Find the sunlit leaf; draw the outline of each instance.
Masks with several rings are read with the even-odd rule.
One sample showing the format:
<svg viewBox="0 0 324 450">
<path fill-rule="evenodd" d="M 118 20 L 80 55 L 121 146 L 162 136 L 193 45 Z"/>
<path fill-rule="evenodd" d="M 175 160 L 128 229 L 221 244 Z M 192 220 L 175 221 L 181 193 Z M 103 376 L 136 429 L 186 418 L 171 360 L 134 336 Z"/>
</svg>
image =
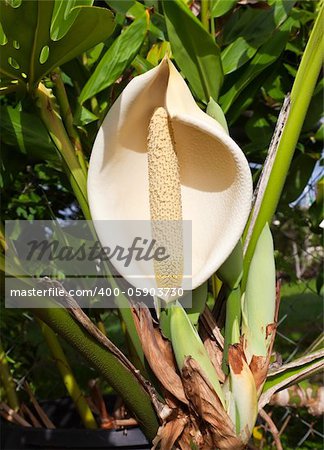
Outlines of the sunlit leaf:
<svg viewBox="0 0 324 450">
<path fill-rule="evenodd" d="M 163 58 L 166 54 L 170 55 L 171 53 L 170 44 L 167 40 L 162 42 L 158 42 L 152 46 L 150 50 L 147 55 L 147 61 L 151 63 L 154 66 L 158 65 L 158 64 Z"/>
<path fill-rule="evenodd" d="M 223 81 L 223 72 L 220 57 L 219 49 L 211 35 L 205 30 L 201 23 L 181 0 L 176 0 L 172 1 L 164 0 L 163 4 L 169 39 L 174 57 L 178 65 L 188 80 L 194 92 L 199 99 L 207 104 L 210 98 L 217 100 L 220 88 Z"/>
<path fill-rule="evenodd" d="M 84 106 L 80 106 L 82 107 L 78 108 L 78 112 L 74 117 L 74 123 L 79 126 L 83 126 L 95 121 L 98 120 L 98 117 L 86 108 Z"/>
<path fill-rule="evenodd" d="M 147 30 L 147 20 L 146 15 L 144 15 L 133 22 L 114 42 L 104 55 L 80 94 L 80 102 L 82 103 L 91 97 L 109 86 L 115 82 L 129 65 L 135 57 L 139 50 L 144 40 Z"/>
<path fill-rule="evenodd" d="M 52 40 L 56 41 L 61 39 L 68 31 L 72 25 L 77 16 L 79 12 L 75 7 L 80 6 L 90 6 L 93 4 L 93 0 L 71 0 L 67 1 L 63 1 L 55 2 L 53 12 L 51 23 L 50 34 Z"/>
<path fill-rule="evenodd" d="M 232 9 L 237 4 L 238 0 L 215 0 L 212 2 L 211 9 L 211 17 L 215 18 L 220 17 L 224 15 Z"/>
<path fill-rule="evenodd" d="M 207 106 L 206 113 L 212 117 L 218 122 L 222 125 L 226 132 L 229 133 L 227 122 L 223 112 L 220 106 L 211 98 Z"/>
</svg>

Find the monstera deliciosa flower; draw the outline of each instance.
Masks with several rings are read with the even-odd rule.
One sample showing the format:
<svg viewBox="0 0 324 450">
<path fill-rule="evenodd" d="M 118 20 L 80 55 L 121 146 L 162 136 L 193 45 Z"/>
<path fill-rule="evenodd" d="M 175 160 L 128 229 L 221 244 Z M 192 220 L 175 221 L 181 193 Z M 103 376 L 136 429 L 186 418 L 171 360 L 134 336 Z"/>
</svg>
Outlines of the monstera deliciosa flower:
<svg viewBox="0 0 324 450">
<path fill-rule="evenodd" d="M 220 124 L 199 108 L 184 80 L 170 60 L 164 59 L 159 66 L 132 80 L 109 111 L 98 133 L 91 156 L 88 181 L 88 193 L 91 212 L 102 246 L 111 247 L 115 238 L 101 226 L 97 226 L 95 221 L 108 220 L 119 221 L 136 220 L 181 222 L 188 219 L 192 224 L 192 288 L 199 286 L 215 272 L 230 254 L 240 238 L 250 210 L 252 191 L 251 175 L 247 161 L 242 151 Z M 175 226 L 170 233 L 171 244 L 181 252 L 181 231 Z M 163 287 L 163 276 L 169 281 L 167 263 L 155 268 L 155 274 Z M 183 262 L 178 259 L 173 266 L 173 281 L 183 269 Z M 127 278 L 122 263 L 115 269 Z M 153 226 L 153 237 L 159 236 L 159 230 L 155 231 Z M 131 283 L 136 286 L 134 278 Z"/>
</svg>

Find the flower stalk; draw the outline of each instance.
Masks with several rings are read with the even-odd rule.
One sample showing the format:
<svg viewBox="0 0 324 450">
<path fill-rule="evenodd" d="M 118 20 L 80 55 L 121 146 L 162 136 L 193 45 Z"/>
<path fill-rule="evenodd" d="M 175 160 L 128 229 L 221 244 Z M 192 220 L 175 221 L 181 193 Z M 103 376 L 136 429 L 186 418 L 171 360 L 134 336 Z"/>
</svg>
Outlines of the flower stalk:
<svg viewBox="0 0 324 450">
<path fill-rule="evenodd" d="M 87 198 L 86 176 L 75 153 L 75 150 L 70 140 L 65 128 L 62 120 L 55 107 L 54 98 L 46 87 L 40 83 L 35 92 L 36 105 L 38 106 L 38 112 L 50 136 L 63 160 L 65 170 L 77 199 L 83 212 L 85 219 L 90 220 L 91 216 L 89 210 Z"/>
</svg>

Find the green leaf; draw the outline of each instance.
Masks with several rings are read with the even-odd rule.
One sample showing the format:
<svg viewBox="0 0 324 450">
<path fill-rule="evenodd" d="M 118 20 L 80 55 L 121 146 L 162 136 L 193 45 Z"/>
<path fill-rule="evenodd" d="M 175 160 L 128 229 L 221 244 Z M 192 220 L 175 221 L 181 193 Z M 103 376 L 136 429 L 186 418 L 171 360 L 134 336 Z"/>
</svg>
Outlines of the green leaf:
<svg viewBox="0 0 324 450">
<path fill-rule="evenodd" d="M 224 15 L 229 11 L 236 5 L 238 0 L 215 0 L 212 2 L 211 11 L 211 17 L 215 18 L 220 17 Z"/>
<path fill-rule="evenodd" d="M 163 5 L 169 39 L 175 60 L 189 82 L 194 92 L 198 98 L 206 104 L 207 104 L 211 96 L 216 102 L 223 80 L 223 73 L 219 49 L 211 35 L 205 30 L 201 23 L 181 0 L 176 0 L 172 1 L 164 0 Z"/>
<path fill-rule="evenodd" d="M 257 47 L 253 47 L 243 36 L 239 36 L 236 40 L 225 48 L 221 55 L 222 59 L 224 74 L 228 74 L 234 71 L 240 67 L 253 57 L 257 51 Z"/>
<path fill-rule="evenodd" d="M 322 102 L 324 91 L 324 79 L 321 79 L 318 83 L 315 90 L 308 110 L 305 119 L 303 126 L 303 131 L 309 131 L 314 129 L 319 123 L 321 121 L 323 109 L 322 106 Z"/>
<path fill-rule="evenodd" d="M 247 277 L 246 288 L 244 295 L 242 310 L 242 331 L 245 341 L 245 354 L 249 363 L 253 356 L 261 356 L 266 357 L 271 341 L 267 332 L 267 326 L 273 323 L 275 319 L 276 295 L 276 279 L 275 270 L 273 241 L 270 229 L 268 224 L 266 224 L 258 240 Z"/>
<path fill-rule="evenodd" d="M 84 106 L 80 106 L 77 110 L 75 115 L 74 116 L 74 124 L 78 126 L 83 126 L 93 122 L 99 119 L 98 117 L 86 108 Z"/>
<path fill-rule="evenodd" d="M 211 98 L 210 99 L 207 106 L 206 113 L 220 123 L 228 135 L 230 133 L 229 132 L 226 119 L 224 114 L 221 108 L 217 102 Z"/>
<path fill-rule="evenodd" d="M 208 291 L 208 283 L 206 282 L 200 286 L 193 290 L 188 296 L 192 295 L 192 305 L 190 308 L 186 308 L 186 312 L 189 319 L 193 326 L 196 328 L 198 327 L 198 321 L 200 316 L 203 312 L 206 306 Z"/>
<path fill-rule="evenodd" d="M 263 407 L 269 402 L 271 398 L 276 392 L 310 377 L 310 376 L 324 369 L 324 350 L 320 350 L 295 360 L 282 366 L 278 369 L 269 372 L 266 383 L 265 383 L 262 394 L 259 401 L 259 408 Z"/>
<path fill-rule="evenodd" d="M 163 42 L 158 42 L 152 45 L 152 46 L 147 55 L 147 61 L 153 66 L 157 66 L 162 59 L 163 59 L 165 55 L 167 55 L 171 53 L 170 48 L 170 43 L 167 41 L 161 41 Z"/>
<path fill-rule="evenodd" d="M 80 6 L 90 6 L 93 4 L 93 0 L 72 0 L 68 1 L 55 1 L 52 18 L 50 32 L 51 39 L 55 41 L 61 39 L 65 35 L 72 25 L 78 14 L 78 10 L 73 8 Z"/>
<path fill-rule="evenodd" d="M 273 133 L 273 128 L 266 115 L 265 111 L 260 111 L 259 113 L 255 113 L 247 122 L 245 128 L 246 134 L 253 144 L 260 143 L 266 148 L 269 144 Z"/>
<path fill-rule="evenodd" d="M 280 61 L 278 61 L 271 65 L 271 67 L 267 71 L 263 71 L 253 79 L 253 83 L 250 83 L 238 96 L 235 101 L 231 104 L 230 108 L 226 113 L 227 122 L 231 128 L 233 124 L 239 117 L 252 103 L 254 101 L 260 90 L 264 85 L 268 79 L 273 79 L 279 69 Z M 233 81 L 233 85 L 239 79 L 241 74 L 245 69 L 243 68 L 233 74 L 233 77 L 235 77 L 235 81 Z M 227 77 L 232 79 L 232 76 Z"/>
<path fill-rule="evenodd" d="M 146 9 L 144 5 L 138 1 L 132 0 L 106 0 L 106 3 L 119 14 L 128 18 L 134 19 L 138 19 L 146 13 Z M 164 20 L 163 16 L 157 13 L 157 8 L 152 15 L 152 19 L 149 24 L 149 31 L 158 39 L 163 41 L 165 39 L 163 31 L 157 26 L 153 23 L 153 18 L 155 22 L 156 20 L 160 22 Z"/>
<path fill-rule="evenodd" d="M 87 52 L 86 54 L 87 56 L 87 60 L 86 65 L 87 63 L 87 68 L 89 68 L 96 63 L 101 55 L 105 48 L 105 44 L 103 42 L 98 44 Z"/>
<path fill-rule="evenodd" d="M 280 201 L 284 203 L 282 204 L 287 204 L 296 200 L 301 194 L 309 181 L 311 175 L 314 169 L 314 167 L 317 161 L 307 154 L 301 154 L 296 155 L 290 167 L 288 176 L 284 187 L 282 196 Z"/>
<path fill-rule="evenodd" d="M 136 70 L 137 74 L 142 74 L 155 67 L 148 61 L 140 55 L 138 53 L 134 59 L 131 64 L 134 69 Z"/>
<path fill-rule="evenodd" d="M 120 14 L 126 15 L 126 14 L 130 8 L 132 8 L 137 3 L 139 3 L 134 0 L 106 0 L 106 3 L 115 11 Z"/>
<path fill-rule="evenodd" d="M 51 160 L 56 161 L 58 160 L 57 151 L 48 134 L 42 122 L 37 116 L 20 111 L 9 106 L 8 107 L 2 106 L 0 110 L 1 119 L 0 124 L 0 131 L 3 143 L 15 147 L 22 153 L 26 154 L 33 159 L 40 160 Z"/>
<path fill-rule="evenodd" d="M 227 45 L 235 41 L 239 36 L 243 37 L 254 46 L 260 45 L 267 41 L 271 33 L 281 25 L 287 18 L 295 2 L 291 0 L 275 0 L 272 7 L 269 7 L 265 9 L 243 8 L 239 8 L 233 13 L 225 24 L 222 36 L 222 41 L 223 45 Z"/>
<path fill-rule="evenodd" d="M 84 87 L 80 95 L 80 102 L 82 103 L 88 99 L 109 86 L 115 82 L 134 59 L 142 44 L 146 35 L 147 29 L 147 20 L 146 15 L 144 15 L 136 20 L 118 37 L 107 51 L 100 61 L 98 65 Z"/>
<path fill-rule="evenodd" d="M 275 62 L 281 54 L 284 49 L 289 36 L 289 33 L 291 25 L 291 21 L 288 19 L 274 34 L 269 41 L 262 45 L 249 64 L 235 83 L 231 85 L 227 92 L 220 97 L 220 104 L 225 114 L 228 111 L 231 105 L 239 95 L 253 80 L 269 66 Z M 229 79 L 228 84 L 231 84 Z"/>
<path fill-rule="evenodd" d="M 74 21 L 64 22 L 63 31 L 59 29 L 53 12 L 63 0 L 49 0 L 45 1 L 29 0 L 23 0 L 19 7 L 13 8 L 8 2 L 2 2 L 0 13 L 0 22 L 7 41 L 1 48 L 2 55 L 0 72 L 4 78 L 11 80 L 16 79 L 30 90 L 34 89 L 41 78 L 55 68 L 72 59 L 76 56 L 104 40 L 111 34 L 114 28 L 113 14 L 107 10 L 90 6 L 80 6 L 72 9 Z M 61 39 L 53 40 L 51 36 L 51 26 L 53 19 L 55 26 L 53 31 L 56 38 L 65 33 Z"/>
<path fill-rule="evenodd" d="M 225 26 L 224 37 L 225 42 L 231 42 L 222 52 L 222 60 L 224 72 L 226 74 L 233 72 L 243 65 L 253 57 L 260 46 L 266 42 L 270 38 L 272 34 L 283 22 L 286 18 L 292 7 L 294 2 L 290 0 L 279 0 L 274 3 L 273 7 L 263 10 L 243 9 L 239 9 L 227 26 Z"/>
</svg>

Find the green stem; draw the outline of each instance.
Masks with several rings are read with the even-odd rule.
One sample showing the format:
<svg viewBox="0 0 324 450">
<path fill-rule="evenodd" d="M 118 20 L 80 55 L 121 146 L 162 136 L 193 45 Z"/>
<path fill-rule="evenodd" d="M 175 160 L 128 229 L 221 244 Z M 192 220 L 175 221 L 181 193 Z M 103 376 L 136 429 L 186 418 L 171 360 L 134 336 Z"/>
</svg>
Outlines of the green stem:
<svg viewBox="0 0 324 450">
<path fill-rule="evenodd" d="M 14 381 L 11 375 L 7 358 L 6 354 L 4 350 L 0 340 L 0 375 L 5 391 L 9 406 L 15 411 L 19 410 L 20 405 L 19 402 Z"/>
<path fill-rule="evenodd" d="M 64 84 L 62 80 L 61 73 L 60 69 L 56 69 L 51 73 L 51 78 L 55 85 L 56 89 L 56 97 L 60 106 L 61 115 L 69 137 L 74 147 L 76 156 L 83 171 L 86 176 L 87 174 L 87 164 L 84 155 L 80 138 L 77 132 L 73 122 L 73 117 Z"/>
<path fill-rule="evenodd" d="M 272 218 L 276 210 L 294 152 L 318 77 L 322 65 L 323 51 L 323 35 L 322 24 L 324 19 L 323 15 L 323 2 L 321 7 L 301 61 L 291 93 L 291 105 L 288 117 L 284 127 L 280 141 L 277 150 L 271 173 L 263 195 L 262 201 L 245 255 L 244 262 L 244 279 L 246 280 L 248 271 L 258 239 L 266 223 L 271 223 Z"/>
<path fill-rule="evenodd" d="M 87 183 L 86 176 L 83 171 L 76 156 L 73 146 L 67 134 L 61 118 L 55 109 L 55 105 L 50 91 L 40 84 L 35 93 L 36 99 L 36 103 L 39 109 L 40 116 L 50 136 L 63 159 L 66 172 L 70 182 L 84 215 L 87 220 L 91 219 L 87 198 Z"/>
<path fill-rule="evenodd" d="M 4 232 L 4 227 L 2 223 L 0 223 L 0 246 L 5 252 L 8 248 L 8 246 L 5 239 Z"/>
<path fill-rule="evenodd" d="M 71 368 L 55 333 L 41 320 L 37 319 L 47 344 L 52 354 L 67 390 L 74 403 L 77 410 L 85 427 L 89 429 L 95 429 L 98 427 L 94 417 L 84 396 L 78 385 Z"/>
<path fill-rule="evenodd" d="M 215 27 L 215 18 L 213 17 L 211 17 L 210 22 L 210 31 L 213 38 L 215 39 L 216 32 Z"/>
<path fill-rule="evenodd" d="M 55 110 L 54 102 L 49 90 L 40 84 L 36 94 L 36 98 L 41 117 L 52 139 L 63 158 L 67 173 L 72 187 L 82 209 L 84 215 L 87 220 L 91 220 L 87 197 L 86 177 L 82 170 L 76 157 L 74 149 L 67 134 L 61 118 Z M 143 354 L 132 317 L 130 317 L 130 311 L 120 311 L 127 325 L 127 329 L 140 359 L 145 359 Z M 116 300 L 116 303 L 119 308 L 129 308 L 129 301 L 121 294 Z M 114 279 L 110 277 L 111 288 L 118 287 Z M 109 270 L 106 266 L 107 276 L 111 275 Z M 122 303 L 121 307 L 118 302 Z"/>
<path fill-rule="evenodd" d="M 224 347 L 222 367 L 225 374 L 228 374 L 228 354 L 229 346 L 240 342 L 240 334 L 241 312 L 241 294 L 240 287 L 232 290 L 227 293 L 226 306 L 225 336 L 224 341 Z"/>
<path fill-rule="evenodd" d="M 128 408 L 135 416 L 148 439 L 152 440 L 155 436 L 159 425 L 157 419 L 155 411 L 151 402 L 150 396 L 135 376 L 116 356 L 84 330 L 82 326 L 76 322 L 66 309 L 55 307 L 55 304 L 48 299 L 44 299 L 44 305 L 41 309 L 33 308 L 33 313 L 53 330 L 61 336 L 79 352 L 103 377 L 124 400 Z"/>
<path fill-rule="evenodd" d="M 205 29 L 209 32 L 209 0 L 201 0 L 201 21 Z"/>
</svg>

